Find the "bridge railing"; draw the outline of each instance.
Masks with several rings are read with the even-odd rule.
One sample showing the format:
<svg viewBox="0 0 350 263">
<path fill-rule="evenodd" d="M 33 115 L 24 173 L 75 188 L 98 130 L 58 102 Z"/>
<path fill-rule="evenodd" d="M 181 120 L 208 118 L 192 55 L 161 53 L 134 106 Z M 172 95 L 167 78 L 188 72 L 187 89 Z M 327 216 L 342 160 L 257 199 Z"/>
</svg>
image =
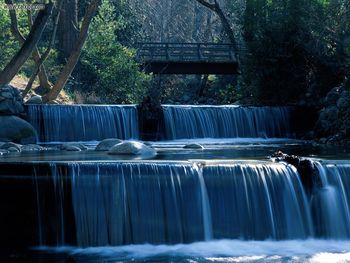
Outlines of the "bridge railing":
<svg viewBox="0 0 350 263">
<path fill-rule="evenodd" d="M 235 54 L 233 45 L 229 44 L 198 43 L 165 43 L 150 42 L 146 43 L 137 43 L 137 56 L 136 56 L 139 61 L 158 61 L 181 62 L 230 62 L 235 61 Z"/>
</svg>

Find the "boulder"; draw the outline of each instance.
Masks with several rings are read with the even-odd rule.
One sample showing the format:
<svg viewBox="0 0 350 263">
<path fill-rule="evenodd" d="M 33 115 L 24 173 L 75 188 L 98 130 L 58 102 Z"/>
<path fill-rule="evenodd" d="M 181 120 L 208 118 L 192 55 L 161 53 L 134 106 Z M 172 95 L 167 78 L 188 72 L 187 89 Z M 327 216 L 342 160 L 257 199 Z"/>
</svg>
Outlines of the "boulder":
<svg viewBox="0 0 350 263">
<path fill-rule="evenodd" d="M 28 144 L 30 143 L 35 144 L 36 142 L 37 134 L 34 128 L 31 124 L 24 120 L 16 116 L 0 116 L 0 141 L 5 141 L 9 142 L 10 141 L 23 144 Z"/>
<path fill-rule="evenodd" d="M 185 149 L 202 149 L 203 151 L 204 147 L 202 145 L 195 143 L 191 144 L 188 144 L 183 147 Z"/>
<path fill-rule="evenodd" d="M 108 152 L 108 154 L 115 155 L 134 155 L 151 156 L 155 156 L 156 154 L 156 150 L 140 142 L 134 141 L 125 141 L 113 146 Z"/>
<path fill-rule="evenodd" d="M 26 104 L 42 104 L 43 102 L 42 97 L 38 95 L 35 95 L 31 97 L 27 100 Z"/>
<path fill-rule="evenodd" d="M 14 87 L 10 85 L 1 85 L 0 88 L 0 115 L 19 115 L 24 114 L 25 111 L 23 105 L 23 100 L 19 90 Z"/>
<path fill-rule="evenodd" d="M 106 151 L 110 150 L 113 146 L 122 142 L 122 140 L 115 138 L 111 138 L 103 140 L 96 146 L 95 151 Z"/>
<path fill-rule="evenodd" d="M 68 142 L 70 143 L 65 143 L 60 146 L 60 150 L 71 151 L 78 151 L 87 150 L 88 148 L 84 145 L 80 143 L 74 142 Z"/>
</svg>

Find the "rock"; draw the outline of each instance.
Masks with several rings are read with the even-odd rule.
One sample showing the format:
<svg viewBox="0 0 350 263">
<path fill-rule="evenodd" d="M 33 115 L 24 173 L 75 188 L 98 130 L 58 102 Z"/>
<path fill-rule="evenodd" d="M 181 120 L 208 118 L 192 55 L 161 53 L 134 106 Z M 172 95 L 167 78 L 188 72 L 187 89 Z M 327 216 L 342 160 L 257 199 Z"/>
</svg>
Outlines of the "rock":
<svg viewBox="0 0 350 263">
<path fill-rule="evenodd" d="M 36 142 L 37 134 L 34 128 L 31 124 L 24 120 L 16 116 L 0 116 L 0 140 L 3 141 L 10 141 L 23 144 L 28 144 L 30 143 L 35 144 Z"/>
<path fill-rule="evenodd" d="M 317 170 L 311 160 L 299 157 L 300 156 L 290 155 L 286 154 L 281 151 L 278 151 L 271 155 L 272 160 L 278 162 L 283 162 L 289 164 L 293 166 L 297 169 L 300 176 L 300 178 L 305 189 L 307 194 L 310 196 L 313 190 L 314 179 L 319 177 L 320 176 L 315 176 L 317 172 Z"/>
<path fill-rule="evenodd" d="M 84 145 L 80 143 L 73 142 L 69 142 L 69 143 L 62 144 L 60 147 L 61 150 L 70 151 L 78 151 L 87 150 L 88 148 Z"/>
<path fill-rule="evenodd" d="M 341 87 L 335 87 L 337 88 L 333 88 L 327 95 L 325 99 L 325 106 L 328 106 L 335 105 L 340 96 L 340 94 L 342 91 Z"/>
<path fill-rule="evenodd" d="M 42 98 L 42 97 L 38 95 L 35 95 L 31 97 L 27 100 L 26 104 L 41 104 L 43 103 Z"/>
<path fill-rule="evenodd" d="M 136 155 L 151 156 L 155 156 L 156 154 L 156 150 L 142 143 L 134 141 L 125 141 L 113 146 L 108 152 L 108 154 L 115 155 Z"/>
<path fill-rule="evenodd" d="M 10 153 L 9 152 L 8 150 L 0 149 L 0 156 Z"/>
<path fill-rule="evenodd" d="M 111 138 L 103 140 L 96 146 L 95 151 L 106 151 L 110 150 L 113 146 L 122 142 L 122 140 L 114 138 Z"/>
<path fill-rule="evenodd" d="M 346 96 L 343 97 L 343 96 L 339 98 L 337 102 L 337 107 L 341 110 L 345 110 L 349 108 L 350 106 L 350 97 Z"/>
<path fill-rule="evenodd" d="M 67 151 L 73 151 L 77 152 L 82 151 L 81 148 L 78 147 L 73 145 L 70 145 L 66 146 L 64 150 Z"/>
<path fill-rule="evenodd" d="M 33 144 L 29 144 L 27 145 L 23 145 L 21 148 L 21 152 L 28 152 L 41 151 L 45 150 L 45 148 L 39 145 Z"/>
<path fill-rule="evenodd" d="M 192 98 L 188 95 L 184 95 L 181 100 L 184 102 L 186 102 L 186 103 L 190 101 L 191 99 Z"/>
<path fill-rule="evenodd" d="M 19 115 L 24 114 L 25 111 L 23 105 L 23 100 L 19 90 L 14 87 L 10 85 L 1 85 L 0 88 L 0 115 Z"/>
<path fill-rule="evenodd" d="M 57 105 L 61 104 L 56 100 L 52 100 L 54 101 L 49 101 L 48 104 Z"/>
<path fill-rule="evenodd" d="M 323 138 L 325 137 L 322 138 L 318 141 L 322 144 L 326 144 L 327 140 L 327 138 Z"/>
<path fill-rule="evenodd" d="M 19 152 L 21 151 L 22 145 L 11 142 L 7 142 L 9 143 L 6 143 L 0 146 L 1 151 L 2 150 L 5 150 L 13 152 L 16 151 L 14 152 Z"/>
<path fill-rule="evenodd" d="M 183 147 L 185 149 L 204 149 L 204 147 L 202 145 L 195 143 L 191 144 L 188 144 Z"/>
<path fill-rule="evenodd" d="M 11 147 L 7 149 L 9 152 L 20 152 L 20 150 L 18 150 L 18 149 L 14 147 Z"/>
</svg>

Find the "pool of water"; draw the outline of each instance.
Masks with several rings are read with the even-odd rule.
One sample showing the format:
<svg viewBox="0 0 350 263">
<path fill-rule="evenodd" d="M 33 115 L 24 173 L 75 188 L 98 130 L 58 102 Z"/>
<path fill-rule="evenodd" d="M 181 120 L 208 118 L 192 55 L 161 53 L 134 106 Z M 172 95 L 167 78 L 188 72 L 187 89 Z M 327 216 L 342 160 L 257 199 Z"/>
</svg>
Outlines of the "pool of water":
<svg viewBox="0 0 350 263">
<path fill-rule="evenodd" d="M 270 155 L 279 150 L 289 154 L 313 158 L 330 159 L 350 159 L 350 147 L 317 145 L 307 141 L 287 139 L 266 139 L 246 138 L 242 139 L 199 139 L 147 142 L 157 150 L 157 155 L 150 158 L 137 156 L 117 155 L 110 155 L 106 152 L 98 152 L 93 150 L 98 143 L 97 141 L 89 142 L 81 142 L 88 147 L 88 151 L 74 152 L 53 150 L 38 152 L 12 153 L 4 155 L 0 157 L 0 163 L 27 162 L 58 162 L 91 161 L 105 162 L 131 160 L 164 160 L 181 161 L 194 159 L 213 160 L 244 159 L 267 160 Z M 184 146 L 193 143 L 197 143 L 202 145 L 205 149 L 192 149 L 184 148 Z M 53 143 L 51 144 L 46 144 L 46 146 L 54 146 L 60 143 Z"/>
</svg>

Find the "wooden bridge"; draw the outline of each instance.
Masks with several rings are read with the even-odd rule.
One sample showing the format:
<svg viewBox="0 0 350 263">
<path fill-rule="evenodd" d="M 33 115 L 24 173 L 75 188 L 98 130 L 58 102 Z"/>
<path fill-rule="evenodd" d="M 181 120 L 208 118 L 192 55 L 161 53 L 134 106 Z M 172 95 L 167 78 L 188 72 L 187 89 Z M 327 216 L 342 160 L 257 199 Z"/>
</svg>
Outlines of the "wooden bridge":
<svg viewBox="0 0 350 263">
<path fill-rule="evenodd" d="M 229 44 L 197 43 L 138 43 L 136 56 L 137 60 L 141 65 L 143 70 L 148 73 L 161 74 L 238 74 L 238 64 L 235 56 L 234 47 Z"/>
</svg>

